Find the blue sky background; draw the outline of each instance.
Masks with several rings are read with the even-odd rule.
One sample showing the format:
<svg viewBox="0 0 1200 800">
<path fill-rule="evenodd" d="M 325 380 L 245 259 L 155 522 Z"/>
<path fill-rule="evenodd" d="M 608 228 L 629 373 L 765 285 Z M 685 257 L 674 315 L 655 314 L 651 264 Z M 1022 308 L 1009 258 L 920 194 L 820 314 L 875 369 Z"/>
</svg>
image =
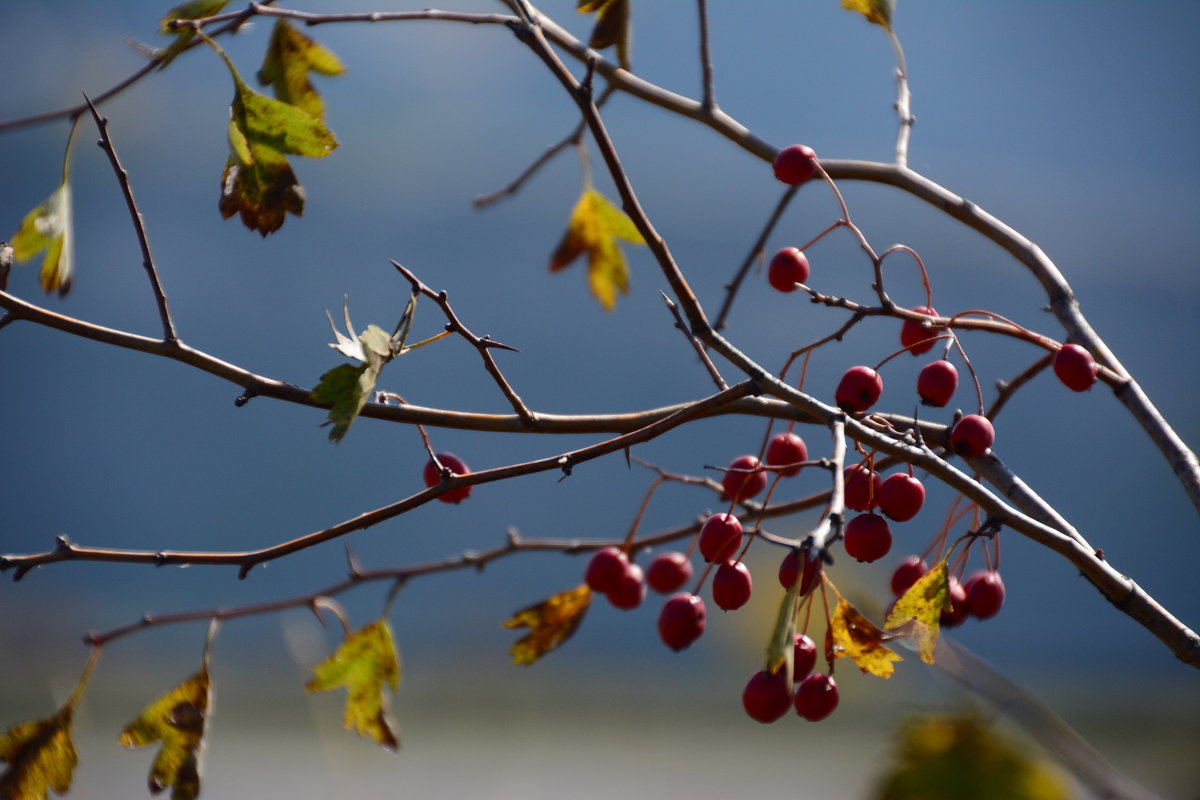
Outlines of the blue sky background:
<svg viewBox="0 0 1200 800">
<path fill-rule="evenodd" d="M 270 377 L 309 386 L 337 362 L 324 313 L 348 297 L 355 325 L 395 323 L 407 291 L 386 261 L 393 257 L 448 294 L 466 324 L 522 350 L 498 356 L 504 372 L 533 409 L 560 413 L 642 409 L 703 396 L 712 386 L 660 304 L 661 278 L 645 249 L 629 250 L 634 291 L 606 314 L 587 292 L 582 266 L 551 276 L 544 267 L 580 188 L 577 160 L 564 153 L 505 204 L 477 212 L 469 200 L 503 185 L 575 123 L 573 106 L 533 56 L 500 27 L 414 23 L 313 29 L 349 66 L 344 77 L 318 80 L 340 148 L 324 161 L 293 160 L 309 196 L 305 214 L 265 241 L 216 213 L 231 81 L 213 54 L 194 51 L 103 106 L 138 196 L 181 334 L 190 345 Z M 909 164 L 1003 219 L 1041 246 L 1071 281 L 1089 318 L 1188 443 L 1199 442 L 1197 364 L 1200 141 L 1200 6 L 1193 3 L 904 3 L 895 20 L 908 57 L 916 117 Z M 239 389 L 180 365 L 18 323 L 0 331 L 4 472 L 0 552 L 40 551 L 62 533 L 81 543 L 141 548 L 249 549 L 297 537 L 419 490 L 422 449 L 414 430 L 363 419 L 338 447 L 327 442 L 320 412 L 259 399 L 235 409 Z M 571 644 L 528 671 L 507 664 L 507 614 L 578 581 L 584 562 L 552 554 L 500 562 L 484 572 L 417 580 L 399 596 L 392 619 L 409 671 L 397 705 L 417 748 L 477 735 L 481 760 L 513 747 L 512 764 L 552 746 L 575 772 L 596 768 L 581 752 L 627 753 L 632 743 L 694 724 L 731 731 L 749 754 L 731 768 L 756 787 L 780 780 L 768 755 L 809 736 L 744 724 L 736 697 L 758 661 L 775 603 L 774 553 L 753 550 L 759 594 L 741 613 L 712 616 L 708 635 L 682 657 L 664 651 L 654 633 L 657 602 L 625 614 L 598 603 Z M 1091 735 L 1120 737 L 1105 754 L 1169 794 L 1196 784 L 1195 766 L 1178 755 L 1200 743 L 1200 728 L 1181 711 L 1200 700 L 1196 673 L 1107 603 L 1063 559 L 1007 532 L 1001 548 L 1009 599 L 1001 616 L 955 635 Z M 1200 622 L 1196 575 L 1200 525 L 1166 464 L 1104 387 L 1076 396 L 1045 375 L 1028 386 L 999 418 L 997 453 L 1125 572 L 1193 628 Z M 824 157 L 890 160 L 895 137 L 893 54 L 883 32 L 832 2 L 803 2 L 710 3 L 718 99 L 726 111 L 775 146 L 802 140 Z M 61 564 L 0 587 L 0 724 L 45 712 L 69 689 L 86 657 L 77 637 L 154 613 L 247 603 L 310 592 L 344 575 L 341 541 L 277 562 L 239 582 L 233 570 Z M 768 166 L 704 128 L 619 96 L 604 114 L 641 201 L 711 313 L 780 193 Z M 510 525 L 530 537 L 608 538 L 625 533 L 651 475 L 615 459 L 583 465 L 564 483 L 549 474 L 480 488 L 461 506 L 434 504 L 347 540 L 368 568 L 414 563 L 499 544 Z M 143 63 L 122 37 L 151 41 L 163 4 L 47 2 L 10 3 L 0 14 L 0 119 L 56 108 L 111 86 Z M 923 254 L 939 311 L 984 307 L 1059 337 L 1033 279 L 998 248 L 923 204 L 882 186 L 844 185 L 852 216 L 877 248 L 903 241 Z M 85 125 L 73 161 L 79 274 L 68 299 L 42 298 L 33 264 L 14 269 L 9 291 L 93 322 L 153 336 L 159 328 L 132 231 L 108 164 Z M 231 719 L 286 707 L 332 637 L 299 613 L 227 625 L 216 652 Z M 96 677 L 95 707 L 125 716 L 195 667 L 204 630 L 187 626 L 148 632 L 111 646 Z M 891 685 L 839 670 L 847 713 L 821 731 L 828 747 L 846 737 L 882 754 L 891 720 L 956 698 L 909 658 Z M 389 366 L 382 384 L 421 405 L 503 412 L 507 404 L 463 343 L 449 339 Z M 732 340 L 768 367 L 842 322 L 841 315 L 771 291 L 761 275 L 747 282 L 729 324 Z M 643 77 L 686 95 L 699 95 L 694 3 L 635 3 L 634 65 Z M 0 231 L 7 233 L 55 187 L 67 125 L 62 123 L 0 133 Z M 636 450 L 637 456 L 692 474 L 758 446 L 760 421 L 726 420 L 701 423 Z M 866 608 L 882 606 L 890 566 L 929 541 L 952 498 L 933 490 L 925 512 L 902 526 L 887 565 L 836 565 L 833 580 Z M 561 452 L 592 440 L 433 431 L 434 443 L 481 469 Z M 871 321 L 813 359 L 807 389 L 827 398 L 846 365 L 876 362 L 895 347 L 895 323 Z M 843 235 L 810 250 L 816 288 L 867 300 L 870 267 Z M 798 244 L 835 219 L 836 206 L 816 187 L 799 195 L 768 247 Z M 971 358 L 988 381 L 1013 376 L 1034 357 L 1027 346 L 965 336 Z M 671 528 L 714 506 L 699 490 L 668 486 L 651 503 L 643 530 Z M 302 718 L 296 736 L 316 725 L 327 776 L 359 766 L 338 735 Z M 917 359 L 888 363 L 883 405 L 907 411 Z M 248 79 L 258 67 L 269 25 L 261 23 L 225 46 Z M 889 291 L 908 305 L 922 301 L 915 269 L 889 261 Z M 234 747 L 213 742 L 213 778 L 248 786 Z M 378 614 L 382 588 L 368 586 L 342 598 L 360 623 Z M 542 6 L 582 37 L 589 24 L 567 1 Z M 468 778 L 427 767 L 436 784 L 485 796 Z M 428 336 L 443 324 L 432 304 L 421 304 L 415 333 Z M 564 718 L 593 733 L 570 748 L 556 731 Z M 318 10 L 402 9 L 399 3 L 325 3 Z M 338 726 L 336 698 L 305 702 Z M 858 784 L 829 768 L 819 779 L 849 792 Z M 774 527 L 799 536 L 815 519 L 802 516 Z M 804 431 L 815 455 L 827 452 L 822 431 Z M 424 763 L 405 754 L 409 780 L 420 782 Z M 142 780 L 129 755 L 117 781 Z M 808 474 L 790 492 L 815 491 L 820 478 Z M 452 8 L 493 12 L 499 4 L 479 1 Z"/>
</svg>

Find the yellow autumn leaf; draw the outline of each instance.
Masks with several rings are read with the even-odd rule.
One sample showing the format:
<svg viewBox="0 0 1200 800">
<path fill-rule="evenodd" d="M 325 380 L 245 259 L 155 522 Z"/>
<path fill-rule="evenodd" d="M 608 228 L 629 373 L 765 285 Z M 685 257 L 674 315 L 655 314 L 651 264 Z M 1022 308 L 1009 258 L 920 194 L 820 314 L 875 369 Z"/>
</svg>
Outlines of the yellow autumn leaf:
<svg viewBox="0 0 1200 800">
<path fill-rule="evenodd" d="M 56 292 L 60 295 L 66 295 L 70 291 L 74 269 L 74 257 L 71 190 L 69 182 L 64 179 L 63 183 L 42 203 L 27 214 L 11 241 L 14 259 L 18 261 L 27 260 L 44 250 L 40 279 L 41 286 L 48 293 Z"/>
<path fill-rule="evenodd" d="M 870 22 L 879 25 L 888 31 L 892 30 L 891 25 L 892 15 L 895 8 L 895 0 L 842 0 L 843 8 L 860 13 Z"/>
<path fill-rule="evenodd" d="M 922 660 L 926 663 L 934 664 L 934 651 L 939 637 L 941 613 L 948 603 L 949 590 L 947 560 L 943 559 L 910 587 L 895 603 L 885 619 L 884 628 L 889 631 L 910 626 L 910 634 L 917 645 Z"/>
<path fill-rule="evenodd" d="M 830 631 L 834 644 L 835 658 L 850 657 L 862 671 L 883 678 L 890 678 L 895 670 L 893 662 L 903 660 L 900 656 L 883 645 L 883 641 L 886 635 L 842 597 L 830 622 Z"/>
<path fill-rule="evenodd" d="M 559 593 L 543 601 L 519 611 L 502 624 L 506 628 L 528 627 L 531 631 L 512 646 L 510 653 L 515 665 L 530 665 L 549 652 L 557 648 L 575 633 L 582 621 L 591 602 L 592 591 L 585 583 L 575 588 Z"/>
<path fill-rule="evenodd" d="M 322 119 L 324 115 L 323 101 L 309 80 L 309 72 L 315 72 L 329 76 L 345 73 L 345 67 L 334 53 L 306 35 L 285 19 L 280 19 L 275 23 L 262 65 L 257 75 L 260 84 L 272 86 L 276 99 L 298 107 L 317 119 Z"/>
<path fill-rule="evenodd" d="M 618 239 L 637 244 L 644 244 L 643 238 L 627 215 L 595 189 L 588 188 L 583 191 L 572 212 L 566 232 L 551 256 L 549 267 L 551 271 L 557 271 L 567 266 L 582 254 L 587 253 L 589 282 L 592 293 L 607 311 L 615 307 L 617 293 L 629 294 L 629 272 L 625 257 L 618 243 Z"/>
<path fill-rule="evenodd" d="M 46 800 L 50 789 L 60 795 L 65 794 L 70 787 L 77 756 L 71 737 L 73 700 L 51 715 L 37 720 L 15 724 L 0 735 L 0 760 L 9 765 L 0 776 L 0 797 L 4 800 Z"/>
<path fill-rule="evenodd" d="M 151 703 L 119 736 L 119 743 L 126 748 L 135 749 L 161 742 L 161 747 L 152 765 L 148 780 L 151 793 L 156 794 L 172 786 L 171 800 L 192 800 L 200 794 L 200 758 L 211 702 L 211 684 L 207 665 L 198 672 Z"/>
<path fill-rule="evenodd" d="M 313 669 L 314 676 L 305 687 L 308 692 L 328 691 L 343 686 L 348 690 L 344 714 L 345 729 L 354 729 L 360 736 L 367 735 L 379 744 L 394 751 L 399 748 L 399 741 L 387 716 L 387 699 L 383 692 L 383 684 L 389 685 L 393 693 L 398 690 L 401 678 L 400 664 L 390 627 L 385 619 L 380 619 L 349 635 L 330 657 Z"/>
</svg>

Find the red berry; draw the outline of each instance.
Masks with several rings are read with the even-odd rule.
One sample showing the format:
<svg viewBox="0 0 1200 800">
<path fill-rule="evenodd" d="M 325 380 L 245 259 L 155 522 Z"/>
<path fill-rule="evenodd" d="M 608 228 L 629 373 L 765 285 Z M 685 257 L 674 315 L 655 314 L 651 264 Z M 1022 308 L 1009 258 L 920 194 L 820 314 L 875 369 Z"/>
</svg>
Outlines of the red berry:
<svg viewBox="0 0 1200 800">
<path fill-rule="evenodd" d="M 609 546 L 598 550 L 591 558 L 585 572 L 585 581 L 592 590 L 599 593 L 606 593 L 613 589 L 626 573 L 629 563 L 627 555 L 616 547 Z"/>
<path fill-rule="evenodd" d="M 463 475 L 469 473 L 470 469 L 461 459 L 450 453 L 437 453 L 437 460 L 454 475 Z M 456 504 L 467 498 L 473 486 L 463 486 L 451 490 L 439 495 L 437 499 L 443 502 Z M 430 459 L 425 466 L 423 472 L 423 479 L 427 487 L 433 487 L 441 481 L 441 475 L 434 461 Z"/>
<path fill-rule="evenodd" d="M 855 465 L 844 469 L 844 502 L 847 508 L 860 511 L 868 511 L 878 505 L 878 497 L 882 484 L 882 480 L 878 474 L 862 465 Z"/>
<path fill-rule="evenodd" d="M 968 614 L 967 605 L 967 597 L 965 589 L 956 576 L 950 576 L 948 583 L 948 597 L 950 606 L 949 610 L 943 609 L 940 615 L 940 627 L 951 628 L 960 625 L 966 618 Z"/>
<path fill-rule="evenodd" d="M 614 585 L 606 594 L 611 604 L 619 609 L 628 610 L 637 608 L 646 597 L 646 586 L 642 568 L 635 563 L 629 562 L 623 574 Z"/>
<path fill-rule="evenodd" d="M 850 368 L 842 377 L 835 392 L 835 400 L 838 406 L 849 413 L 866 411 L 878 401 L 883 389 L 883 381 L 881 375 L 874 369 L 861 365 Z"/>
<path fill-rule="evenodd" d="M 685 554 L 676 551 L 662 552 L 652 560 L 646 572 L 647 581 L 651 588 L 660 593 L 666 594 L 679 590 L 692 576 L 693 572 L 691 563 Z"/>
<path fill-rule="evenodd" d="M 808 451 L 805 443 L 800 436 L 792 432 L 785 432 L 776 435 L 769 441 L 765 455 L 765 464 L 770 467 L 779 467 L 791 464 L 796 464 L 808 460 Z M 786 476 L 795 476 L 802 467 L 797 466 L 779 470 L 779 474 Z"/>
<path fill-rule="evenodd" d="M 1003 605 L 1005 598 L 1005 588 L 1002 580 L 998 572 L 993 570 L 982 570 L 972 574 L 965 583 L 963 587 L 966 594 L 966 603 L 967 613 L 979 619 L 987 619 L 996 615 Z"/>
<path fill-rule="evenodd" d="M 723 512 L 710 516 L 701 529 L 699 539 L 699 550 L 706 561 L 722 563 L 733 558 L 741 544 L 743 530 L 740 521 L 734 516 Z"/>
<path fill-rule="evenodd" d="M 766 670 L 760 670 L 754 674 L 743 690 L 742 699 L 744 710 L 753 719 L 764 724 L 773 722 L 784 716 L 792 705 L 792 696 L 785 671 L 781 669 L 773 674 Z"/>
<path fill-rule="evenodd" d="M 881 516 L 871 513 L 857 515 L 847 523 L 844 532 L 844 544 L 847 554 L 861 562 L 872 562 L 886 555 L 891 548 L 892 536 L 887 521 Z"/>
<path fill-rule="evenodd" d="M 838 706 L 838 690 L 833 677 L 822 673 L 809 674 L 799 685 L 794 696 L 794 706 L 798 714 L 808 720 L 814 722 L 826 719 Z"/>
<path fill-rule="evenodd" d="M 795 584 L 800 574 L 801 566 L 802 551 L 798 549 L 793 549 L 788 552 L 782 560 L 779 567 L 778 576 L 780 583 L 785 590 L 790 590 Z"/>
<path fill-rule="evenodd" d="M 781 292 L 788 293 L 794 291 L 796 283 L 806 283 L 810 272 L 809 262 L 803 252 L 794 247 L 785 247 L 777 252 L 768 265 L 768 281 L 772 287 Z"/>
<path fill-rule="evenodd" d="M 817 651 L 814 641 L 806 634 L 795 634 L 793 649 L 793 682 L 799 683 L 810 674 L 816 663 Z"/>
<path fill-rule="evenodd" d="M 803 566 L 798 593 L 798 597 L 804 597 L 811 593 L 816 586 L 820 584 L 823 570 L 823 563 L 821 559 L 815 557 L 806 559 Z"/>
<path fill-rule="evenodd" d="M 764 489 L 768 480 L 765 471 L 747 472 L 760 466 L 759 459 L 753 455 L 743 455 L 734 459 L 730 464 L 722 479 L 722 485 L 726 495 L 736 502 L 752 498 Z"/>
<path fill-rule="evenodd" d="M 914 355 L 921 355 L 931 350 L 936 343 L 935 337 L 939 335 L 935 331 L 926 328 L 918 321 L 905 319 L 903 322 L 900 334 L 900 343 Z M 919 306 L 911 309 L 916 312 L 932 316 L 937 316 L 937 311 L 930 306 Z"/>
<path fill-rule="evenodd" d="M 958 376 L 956 368 L 947 360 L 938 360 L 927 365 L 920 371 L 917 381 L 917 391 L 924 405 L 935 407 L 944 407 L 949 401 L 957 389 L 958 383 Z"/>
<path fill-rule="evenodd" d="M 660 637 L 665 644 L 673 650 L 680 651 L 691 645 L 704 632 L 706 623 L 706 613 L 703 601 L 699 596 L 684 592 L 672 596 L 664 605 L 658 618 L 658 629 Z"/>
<path fill-rule="evenodd" d="M 970 414 L 961 418 L 951 431 L 949 439 L 951 448 L 957 454 L 965 458 L 972 458 L 983 454 L 991 447 L 995 440 L 995 433 L 994 428 L 990 420 L 980 414 Z"/>
<path fill-rule="evenodd" d="M 1079 345 L 1071 344 L 1065 344 L 1055 353 L 1052 364 L 1055 373 L 1062 383 L 1072 390 L 1078 392 L 1086 391 L 1092 387 L 1096 381 L 1099 367 L 1088 351 Z"/>
<path fill-rule="evenodd" d="M 912 519 L 920 510 L 925 498 L 925 490 L 920 480 L 903 472 L 891 475 L 883 481 L 878 493 L 878 504 L 881 511 L 892 520 L 902 522 Z"/>
<path fill-rule="evenodd" d="M 928 564 L 918 556 L 910 555 L 897 567 L 892 576 L 890 586 L 892 593 L 898 597 L 904 594 L 915 582 L 928 573 Z"/>
<path fill-rule="evenodd" d="M 735 563 L 727 562 L 721 565 L 714 576 L 712 584 L 712 591 L 713 599 L 717 606 L 724 610 L 735 610 L 743 606 L 750 598 L 752 591 L 752 575 L 744 563 L 739 561 Z"/>
<path fill-rule="evenodd" d="M 803 183 L 810 179 L 817 170 L 818 161 L 814 151 L 808 146 L 796 144 L 785 148 L 779 151 L 774 158 L 773 165 L 775 177 L 782 182 L 791 185 L 795 185 Z"/>
</svg>

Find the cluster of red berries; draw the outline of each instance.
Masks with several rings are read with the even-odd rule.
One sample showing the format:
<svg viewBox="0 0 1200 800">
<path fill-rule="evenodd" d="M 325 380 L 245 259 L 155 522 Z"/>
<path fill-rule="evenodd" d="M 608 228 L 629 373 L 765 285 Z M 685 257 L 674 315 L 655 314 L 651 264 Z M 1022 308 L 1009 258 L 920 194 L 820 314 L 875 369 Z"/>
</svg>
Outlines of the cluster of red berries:
<svg viewBox="0 0 1200 800">
<path fill-rule="evenodd" d="M 755 673 L 745 686 L 742 696 L 743 708 L 752 719 L 762 723 L 776 722 L 792 709 L 800 716 L 810 721 L 819 721 L 829 716 L 837 708 L 839 697 L 836 682 L 831 675 L 811 672 L 816 665 L 817 653 L 815 642 L 805 634 L 795 634 L 793 646 L 793 670 L 790 676 L 783 667 L 774 672 L 764 669 Z"/>
<path fill-rule="evenodd" d="M 847 554 L 861 562 L 872 562 L 886 555 L 891 550 L 892 534 L 887 520 L 902 522 L 910 520 L 922 509 L 926 491 L 920 480 L 905 472 L 894 473 L 884 480 L 875 471 L 859 463 L 846 468 L 843 474 L 844 502 L 847 509 L 864 512 L 848 520 L 843 535 L 843 541 Z"/>
</svg>

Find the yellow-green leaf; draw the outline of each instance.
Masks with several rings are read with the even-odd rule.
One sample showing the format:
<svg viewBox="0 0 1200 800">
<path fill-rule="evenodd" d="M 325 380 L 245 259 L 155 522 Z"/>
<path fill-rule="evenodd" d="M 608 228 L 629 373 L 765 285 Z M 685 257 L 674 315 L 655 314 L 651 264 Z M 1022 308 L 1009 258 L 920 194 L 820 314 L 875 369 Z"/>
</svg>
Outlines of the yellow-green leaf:
<svg viewBox="0 0 1200 800">
<path fill-rule="evenodd" d="M 933 716 L 911 720 L 901 729 L 895 766 L 883 777 L 877 797 L 881 800 L 925 800 L 929 798 L 944 800 L 1066 800 L 1070 794 L 1061 776 L 1048 765 L 1021 751 L 1016 744 L 1000 736 L 992 727 L 973 717 Z"/>
<path fill-rule="evenodd" d="M 577 10 L 582 13 L 596 13 L 596 23 L 588 43 L 589 47 L 600 50 L 616 44 L 619 64 L 626 69 L 630 68 L 629 52 L 631 44 L 632 27 L 631 18 L 631 0 L 578 0 Z"/>
<path fill-rule="evenodd" d="M 192 800 L 200 794 L 200 758 L 211 702 L 211 686 L 208 668 L 203 669 L 152 702 L 119 736 L 119 744 L 132 749 L 162 743 L 152 765 L 148 781 L 151 793 L 156 794 L 168 787 L 172 787 L 171 800 Z"/>
<path fill-rule="evenodd" d="M 199 19 L 217 14 L 228 4 L 229 0 L 189 0 L 168 11 L 160 20 L 158 29 L 159 33 L 176 36 L 175 40 L 158 54 L 160 69 L 172 61 L 192 40 L 196 36 L 192 28 L 182 28 L 174 29 L 169 26 L 170 21 L 177 19 Z"/>
<path fill-rule="evenodd" d="M 27 214 L 11 240 L 12 254 L 17 261 L 25 261 L 44 250 L 40 279 L 41 286 L 47 293 L 56 292 L 60 295 L 66 295 L 70 291 L 74 269 L 74 255 L 71 190 L 69 181 L 64 178 L 59 187 L 42 203 Z"/>
<path fill-rule="evenodd" d="M 219 209 L 224 219 L 238 214 L 246 227 L 265 236 L 281 227 L 288 213 L 299 216 L 303 214 L 305 194 L 287 159 L 288 154 L 323 158 L 339 145 L 337 140 L 320 119 L 293 105 L 257 93 L 244 82 L 230 59 L 212 40 L 205 38 L 227 65 L 235 86 L 235 95 L 231 104 L 228 134 L 231 152 L 222 176 Z"/>
<path fill-rule="evenodd" d="M 383 692 L 383 685 L 388 684 L 393 693 L 398 690 L 401 678 L 400 664 L 390 627 L 385 619 L 380 619 L 349 635 L 330 657 L 313 669 L 314 676 L 305 687 L 308 692 L 327 691 L 345 686 L 347 693 L 344 715 L 345 729 L 354 729 L 360 736 L 366 735 L 382 746 L 397 751 L 399 741 L 387 716 L 387 699 Z"/>
<path fill-rule="evenodd" d="M 0 777 L 0 797 L 4 800 L 46 800 L 50 790 L 62 796 L 70 788 L 77 757 L 71 737 L 71 725 L 73 710 L 73 700 L 50 716 L 13 725 L 0 735 L 0 760 L 9 764 Z"/>
<path fill-rule="evenodd" d="M 340 75 L 346 68 L 332 52 L 303 33 L 285 19 L 278 19 L 274 27 L 262 64 L 257 76 L 260 84 L 272 86 L 275 97 L 280 101 L 296 106 L 317 119 L 323 119 L 324 113 L 323 101 L 309 80 L 309 72 L 316 72 L 327 75 Z"/>
<path fill-rule="evenodd" d="M 860 13 L 869 21 L 891 31 L 891 22 L 895 7 L 895 0 L 842 0 L 843 8 Z"/>
<path fill-rule="evenodd" d="M 947 560 L 943 559 L 918 580 L 896 601 L 886 618 L 884 628 L 889 631 L 911 625 L 911 635 L 917 645 L 922 660 L 927 663 L 934 663 L 934 652 L 940 632 L 940 615 L 949 602 Z"/>
<path fill-rule="evenodd" d="M 890 678 L 895 670 L 893 662 L 903 660 L 900 656 L 883 645 L 885 634 L 866 618 L 853 606 L 842 597 L 830 622 L 830 634 L 835 646 L 834 654 L 837 658 L 850 657 L 862 671 L 883 678 Z"/>
<path fill-rule="evenodd" d="M 606 310 L 614 309 L 618 292 L 627 294 L 629 290 L 629 272 L 625 257 L 618 244 L 617 239 L 643 245 L 644 240 L 628 216 L 595 189 L 586 188 L 572 211 L 567 230 L 551 257 L 549 267 L 552 272 L 567 266 L 582 254 L 587 253 L 589 284 L 592 292 Z"/>
<path fill-rule="evenodd" d="M 590 605 L 592 592 L 585 583 L 519 611 L 502 624 L 506 628 L 529 627 L 529 633 L 512 645 L 510 652 L 515 665 L 530 665 L 559 646 L 573 635 L 581 623 Z"/>
</svg>

